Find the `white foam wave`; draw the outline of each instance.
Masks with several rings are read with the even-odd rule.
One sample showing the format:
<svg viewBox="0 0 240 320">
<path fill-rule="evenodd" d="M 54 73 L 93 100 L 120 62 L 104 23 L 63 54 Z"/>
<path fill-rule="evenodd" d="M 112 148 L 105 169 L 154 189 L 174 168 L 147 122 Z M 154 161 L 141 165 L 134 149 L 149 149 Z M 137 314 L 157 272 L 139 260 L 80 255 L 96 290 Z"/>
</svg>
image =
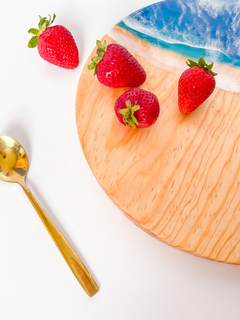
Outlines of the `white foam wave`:
<svg viewBox="0 0 240 320">
<path fill-rule="evenodd" d="M 213 17 L 215 18 L 221 14 L 228 12 L 232 13 L 234 10 L 235 7 L 237 11 L 240 6 L 240 1 L 238 0 L 216 0 L 212 1 L 206 0 L 199 0 L 195 3 L 197 3 L 197 6 L 199 13 L 203 11 L 207 11 L 208 15 Z"/>
<path fill-rule="evenodd" d="M 152 37 L 170 44 L 186 44 L 192 47 L 197 47 L 209 50 L 216 50 L 227 55 L 229 58 L 239 54 L 240 48 L 239 42 L 234 39 L 239 38 L 240 20 L 240 0 L 216 0 L 212 1 L 206 0 L 175 0 L 178 13 L 178 17 L 172 16 L 172 20 L 158 18 L 166 11 L 162 11 L 162 2 L 166 2 L 170 10 L 172 0 L 168 0 L 164 0 L 151 6 L 152 14 L 146 18 L 141 10 L 128 17 L 123 20 L 126 25 L 133 29 Z M 158 24 L 160 19 L 162 24 L 160 30 Z M 217 17 L 221 23 L 217 24 Z M 189 17 L 189 9 L 191 13 Z"/>
<path fill-rule="evenodd" d="M 161 32 L 152 24 L 148 27 L 143 23 L 136 20 L 130 17 L 126 17 L 128 18 L 123 19 L 124 24 L 130 28 L 139 32 L 146 35 L 161 41 L 163 41 L 169 44 L 177 44 L 186 45 L 193 48 L 198 48 L 215 51 L 228 55 L 223 51 L 220 38 L 215 39 L 207 38 L 208 40 L 204 43 L 197 38 L 187 32 L 183 32 L 179 33 L 176 32 L 170 36 L 168 36 L 169 32 L 166 26 L 162 28 Z M 178 39 L 183 39 L 181 40 Z"/>
</svg>

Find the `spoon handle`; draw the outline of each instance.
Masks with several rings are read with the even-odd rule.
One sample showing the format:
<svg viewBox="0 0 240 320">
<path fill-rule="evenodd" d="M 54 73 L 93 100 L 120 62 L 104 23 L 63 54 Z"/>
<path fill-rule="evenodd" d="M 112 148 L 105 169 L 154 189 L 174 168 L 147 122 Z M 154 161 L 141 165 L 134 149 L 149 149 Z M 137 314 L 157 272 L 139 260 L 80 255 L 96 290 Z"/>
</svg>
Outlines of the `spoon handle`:
<svg viewBox="0 0 240 320">
<path fill-rule="evenodd" d="M 25 193 L 35 209 L 42 221 L 59 250 L 77 279 L 83 288 L 90 297 L 97 293 L 99 289 L 97 285 L 92 277 L 86 268 L 83 263 L 69 244 L 54 224 L 48 216 L 25 183 L 21 184 L 21 185 Z"/>
</svg>

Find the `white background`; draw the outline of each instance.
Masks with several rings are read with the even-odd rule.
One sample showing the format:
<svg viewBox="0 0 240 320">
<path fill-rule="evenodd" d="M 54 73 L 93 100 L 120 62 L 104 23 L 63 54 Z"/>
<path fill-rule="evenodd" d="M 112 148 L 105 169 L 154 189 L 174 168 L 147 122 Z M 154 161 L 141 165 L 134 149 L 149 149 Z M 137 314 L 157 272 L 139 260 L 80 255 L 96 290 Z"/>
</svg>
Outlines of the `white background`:
<svg viewBox="0 0 240 320">
<path fill-rule="evenodd" d="M 154 2 L 149 0 L 93 0 L 83 1 L 77 0 L 1 1 L 0 37 L 1 41 L 0 54 L 0 134 L 10 135 L 21 142 L 29 155 L 30 167 L 27 179 L 28 185 L 42 205 L 90 270 L 101 290 L 93 297 L 89 298 L 79 284 L 65 262 L 24 193 L 19 185 L 0 182 L 0 320 L 7 320 L 150 320 L 198 320 L 202 319 L 239 320 L 240 282 L 240 267 L 217 263 L 190 255 L 169 247 L 145 233 L 126 218 L 114 205 L 98 184 L 86 162 L 78 138 L 75 120 L 75 95 L 81 72 L 87 59 L 95 45 L 96 39 L 100 39 L 112 26 L 129 14 Z M 71 31 L 79 48 L 80 64 L 76 70 L 66 70 L 49 64 L 40 58 L 36 49 L 30 49 L 26 46 L 30 37 L 27 31 L 31 27 L 37 27 L 39 15 L 45 16 L 54 12 L 57 16 L 55 23 L 64 25 Z"/>
</svg>

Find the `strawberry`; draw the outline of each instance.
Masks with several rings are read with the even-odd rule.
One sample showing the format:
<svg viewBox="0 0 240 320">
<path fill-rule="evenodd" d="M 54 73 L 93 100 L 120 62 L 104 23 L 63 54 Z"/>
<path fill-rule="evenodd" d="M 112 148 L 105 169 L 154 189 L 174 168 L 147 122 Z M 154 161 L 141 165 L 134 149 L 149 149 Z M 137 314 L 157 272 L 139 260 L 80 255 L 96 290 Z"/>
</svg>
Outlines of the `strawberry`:
<svg viewBox="0 0 240 320">
<path fill-rule="evenodd" d="M 132 88 L 124 93 L 120 96 L 118 98 L 115 103 L 114 109 L 117 117 L 119 121 L 123 124 L 127 126 L 131 126 L 133 128 L 145 128 L 149 127 L 155 123 L 158 117 L 160 112 L 160 108 L 158 100 L 155 94 L 151 92 L 138 88 Z"/>
<path fill-rule="evenodd" d="M 146 73 L 143 68 L 135 58 L 131 54 L 127 49 L 122 46 L 118 44 L 109 44 L 108 46 L 106 40 L 105 40 L 102 47 L 101 41 L 97 41 L 97 56 L 92 58 L 92 63 L 88 67 L 89 70 L 94 70 L 94 75 L 97 74 L 99 82 L 109 87 L 117 88 L 126 87 L 135 87 L 143 84 L 146 79 Z"/>
<path fill-rule="evenodd" d="M 188 59 L 186 63 L 191 68 L 186 70 L 181 74 L 178 84 L 178 101 L 179 109 L 181 113 L 186 114 L 190 113 L 203 103 L 212 93 L 214 91 L 216 84 L 214 76 L 218 75 L 212 71 L 213 63 L 208 65 L 202 56 L 198 61 L 198 63 L 189 59 Z"/>
<path fill-rule="evenodd" d="M 30 40 L 27 47 L 33 48 L 37 46 L 40 56 L 45 60 L 50 63 L 66 69 L 73 69 L 77 67 L 79 63 L 79 55 L 77 46 L 75 42 L 71 33 L 64 27 L 60 25 L 50 26 L 57 16 L 54 13 L 52 21 L 50 15 L 48 20 L 44 17 L 39 16 L 40 20 L 38 25 L 39 29 L 31 28 L 28 32 L 34 35 Z"/>
</svg>

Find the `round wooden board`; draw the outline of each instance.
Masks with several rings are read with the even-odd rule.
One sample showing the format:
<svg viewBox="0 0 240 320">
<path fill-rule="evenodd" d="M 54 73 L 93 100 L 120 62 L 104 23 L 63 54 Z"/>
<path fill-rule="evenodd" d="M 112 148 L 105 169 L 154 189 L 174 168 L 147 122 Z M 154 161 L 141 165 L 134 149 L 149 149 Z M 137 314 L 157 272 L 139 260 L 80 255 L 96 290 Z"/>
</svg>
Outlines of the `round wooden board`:
<svg viewBox="0 0 240 320">
<path fill-rule="evenodd" d="M 152 127 L 145 129 L 134 129 L 126 127 L 119 123 L 114 112 L 114 104 L 117 98 L 129 88 L 113 89 L 102 85 L 87 68 L 91 58 L 96 53 L 94 49 L 86 64 L 79 81 L 76 98 L 76 121 L 80 142 L 87 161 L 97 180 L 106 193 L 125 215 L 146 232 L 165 243 L 183 251 L 202 257 L 221 262 L 240 264 L 240 160 L 240 95 L 224 91 L 216 88 L 211 97 L 190 115 L 183 115 L 178 111 L 177 88 L 179 76 L 155 67 L 139 56 L 132 53 L 144 68 L 147 74 L 147 81 L 140 87 L 155 93 L 159 99 L 161 111 L 159 119 Z M 106 35 L 107 43 L 113 43 L 113 39 Z"/>
</svg>

